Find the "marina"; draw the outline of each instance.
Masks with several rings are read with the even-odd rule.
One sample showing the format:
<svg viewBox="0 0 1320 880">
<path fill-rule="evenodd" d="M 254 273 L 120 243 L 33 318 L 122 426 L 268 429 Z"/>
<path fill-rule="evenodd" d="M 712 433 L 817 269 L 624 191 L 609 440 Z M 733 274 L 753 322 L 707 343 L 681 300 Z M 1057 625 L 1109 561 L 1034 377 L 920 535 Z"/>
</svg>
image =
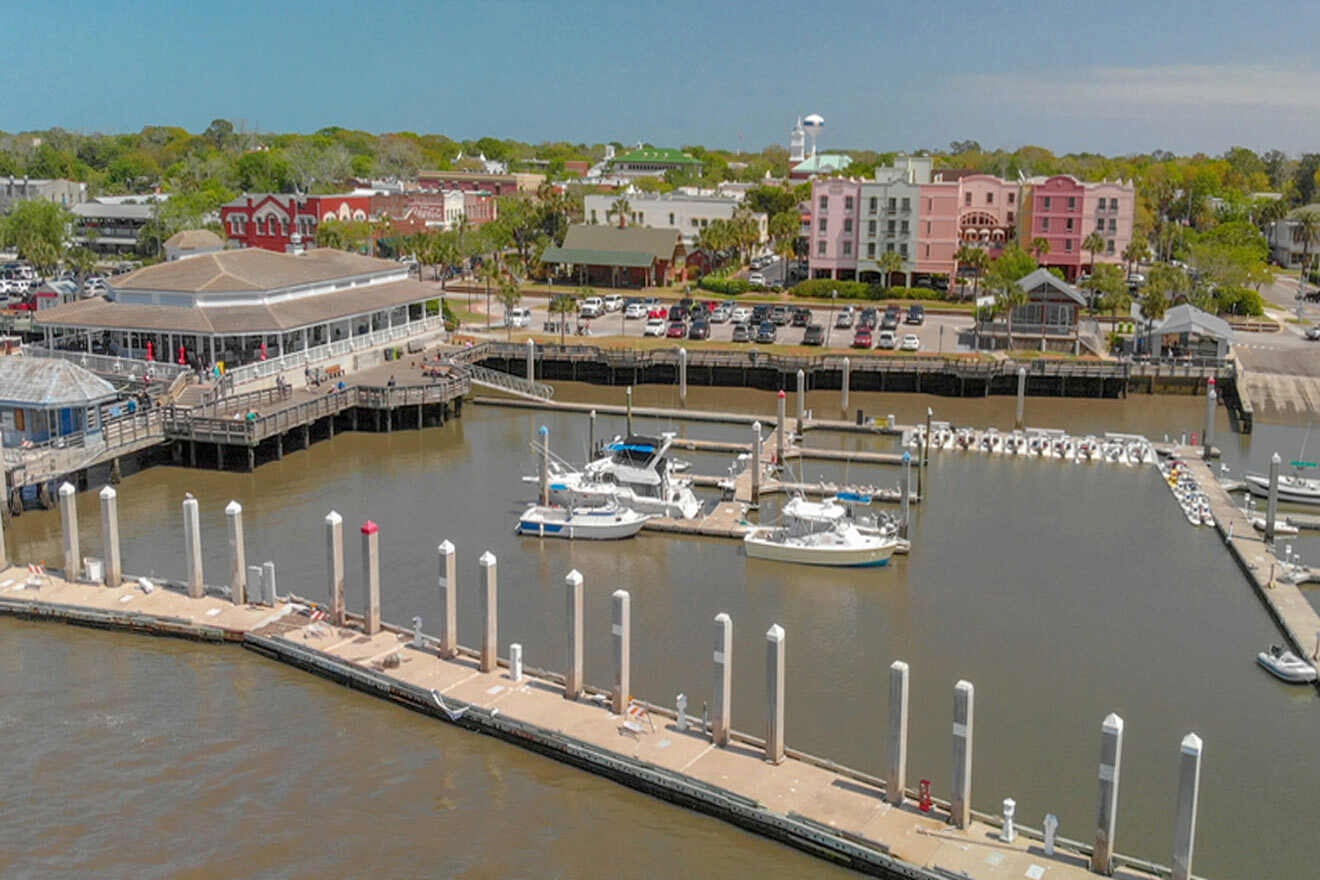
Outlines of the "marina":
<svg viewBox="0 0 1320 880">
<path fill-rule="evenodd" d="M 946 450 L 938 455 L 932 453 L 932 463 L 926 477 L 932 482 L 929 490 L 936 493 L 935 503 L 927 511 L 925 503 L 918 508 L 923 511 L 914 519 L 914 525 L 918 531 L 918 538 L 925 536 L 927 540 L 932 540 L 928 532 L 933 517 L 947 517 L 950 511 L 947 495 L 951 488 L 969 478 L 971 474 L 983 472 L 985 468 L 1002 469 L 1003 465 L 997 464 L 1003 457 L 962 456 Z M 277 469 L 271 473 L 277 477 L 281 471 L 287 471 L 291 466 L 301 473 L 306 466 L 302 464 L 306 456 L 309 465 L 318 460 L 324 460 L 326 453 L 347 443 L 355 445 L 367 442 L 372 444 L 387 443 L 392 447 L 397 447 L 393 455 L 404 455 L 400 462 L 407 468 L 407 462 L 412 461 L 416 454 L 406 451 L 432 434 L 409 431 L 409 432 L 390 434 L 383 433 L 349 434 L 337 437 L 334 444 L 318 444 L 307 450 L 300 450 L 292 456 L 286 456 L 285 461 L 269 465 Z M 541 423 L 547 423 L 557 446 L 562 445 L 566 448 L 586 448 L 586 439 L 587 420 L 580 414 L 561 414 L 543 410 L 539 413 L 529 413 L 523 419 L 513 415 L 514 424 L 519 424 L 519 429 L 515 432 L 519 437 L 514 446 L 521 446 L 523 462 L 527 460 L 526 444 L 528 435 Z M 987 764 L 978 761 L 978 778 L 982 787 L 987 786 L 1015 795 L 1018 803 L 1040 803 L 1040 795 L 1030 793 L 1040 787 L 1040 783 L 1027 782 L 1029 771 L 1024 775 L 1022 767 L 1016 770 Z M 1098 469 L 1079 469 L 1055 470 L 1062 463 L 1056 459 L 1052 467 L 1027 463 L 1024 456 L 1021 465 L 1013 464 L 1014 473 L 1025 467 L 1018 476 L 1029 478 L 1023 488 L 1029 492 L 1062 479 L 1062 474 L 1076 471 L 1080 476 L 1089 473 L 1094 474 L 1097 479 L 1101 473 L 1111 473 L 1110 468 Z M 768 564 L 757 560 L 742 560 L 732 545 L 725 544 L 704 548 L 700 540 L 683 544 L 684 547 L 691 547 L 693 553 L 698 554 L 698 558 L 707 559 L 717 550 L 720 555 L 738 563 L 739 569 L 744 565 L 749 566 L 749 571 L 755 572 L 758 582 L 763 582 L 770 575 L 769 583 L 779 582 L 779 576 L 771 576 L 769 571 L 763 567 Z M 424 605 L 415 604 L 427 601 L 425 588 L 401 583 L 395 588 L 414 598 L 411 603 L 399 605 L 397 596 L 390 590 L 386 590 L 382 601 L 387 606 L 393 603 L 392 619 L 407 619 L 408 615 L 420 613 L 429 618 Z M 796 742 L 805 746 L 805 753 L 829 754 L 837 763 L 838 747 L 828 745 L 830 740 L 827 734 L 819 730 L 803 739 L 794 736 L 791 732 L 794 726 L 802 726 L 803 716 L 790 710 L 788 721 L 790 733 L 788 739 L 790 747 Z M 936 552 L 933 548 L 939 545 L 936 541 L 929 553 L 919 545 L 916 554 L 910 557 L 898 557 L 886 568 L 878 570 L 883 578 L 896 579 L 892 583 L 899 585 L 904 584 L 909 576 L 907 572 L 913 564 L 927 568 L 935 558 L 930 554 Z M 648 565 L 654 565 L 657 558 L 670 559 L 669 554 L 660 548 L 665 546 L 666 540 L 658 530 L 649 530 L 634 540 L 629 552 L 638 555 L 639 561 L 646 560 Z M 463 433 L 471 435 L 475 425 L 487 424 L 490 428 L 500 424 L 508 423 L 511 415 L 517 412 L 506 407 L 496 408 L 487 408 L 481 407 L 469 412 L 461 424 L 455 423 L 462 428 Z M 1139 484 L 1150 486 L 1153 491 L 1156 481 L 1150 471 L 1125 468 L 1120 468 L 1112 471 L 1113 476 L 1101 478 L 1089 492 L 1094 498 L 1094 491 L 1103 488 L 1108 481 L 1118 481 L 1113 485 L 1116 490 L 1121 486 L 1126 486 L 1129 480 L 1136 479 Z M 558 649 L 548 644 L 537 645 L 538 641 L 544 643 L 546 639 L 529 636 L 522 641 L 522 648 L 527 652 L 528 662 L 543 665 L 553 666 L 553 659 Z M 303 595 L 316 595 L 318 589 L 306 581 L 305 573 L 289 570 L 287 566 L 282 566 L 281 584 L 289 584 L 290 588 Z M 602 576 L 607 579 L 620 578 L 626 584 L 645 584 L 645 579 L 636 574 L 628 575 L 619 570 L 614 575 L 602 574 L 600 565 L 603 560 L 587 565 L 589 584 Z M 552 545 L 557 544 L 547 539 L 543 544 L 536 538 L 514 539 L 519 542 L 530 542 L 522 545 L 524 554 L 530 551 L 533 561 L 547 552 L 553 557 L 560 556 L 559 552 L 554 551 Z M 396 544 L 393 550 L 389 551 L 390 568 L 392 572 L 398 571 L 400 577 L 406 577 L 407 572 L 414 571 L 413 577 L 417 578 L 419 582 L 425 580 L 424 576 L 398 556 L 402 548 Z M 1062 814 L 1066 812 L 1064 829 L 1070 838 L 1085 840 L 1085 835 L 1081 834 L 1079 826 L 1087 824 L 1077 818 L 1078 809 L 1069 810 L 1066 805 Z M 865 767 L 879 779 L 883 779 L 883 772 L 876 773 L 877 768 L 853 749 L 845 747 L 842 751 L 844 761 L 858 767 Z M 635 692 L 647 698 L 650 703 L 658 707 L 664 704 L 673 705 L 673 696 L 666 699 L 660 694 L 673 692 L 672 684 L 668 690 L 657 690 L 652 686 L 644 689 L 634 688 Z M 728 453 L 693 453 L 692 470 L 714 470 L 707 465 L 712 458 L 727 460 Z M 650 679 L 658 681 L 655 671 L 650 665 L 639 658 L 634 673 L 634 680 Z M 521 569 L 535 578 L 535 568 L 528 571 L 518 558 L 519 554 L 509 555 L 509 548 L 505 547 L 500 559 L 501 564 L 512 562 L 515 573 Z M 635 650 L 641 651 L 643 656 L 654 656 L 656 645 L 651 644 L 655 640 L 645 637 L 636 637 Z M 1138 793 L 1125 799 L 1125 803 L 1132 804 L 1135 797 L 1137 804 L 1142 804 L 1145 799 L 1142 793 L 1147 786 L 1139 777 L 1130 783 Z M 879 482 L 873 474 L 887 472 L 894 473 L 891 465 L 876 465 L 870 473 L 861 474 L 859 469 L 857 476 L 875 482 Z M 1252 654 L 1237 658 L 1239 662 L 1250 663 L 1251 668 L 1256 668 L 1251 659 L 1256 651 L 1263 647 L 1269 637 L 1258 636 Z M 734 425 L 726 429 L 723 436 L 728 438 L 725 442 L 740 442 L 735 439 L 740 434 L 744 436 L 745 427 Z M 603 423 L 598 431 L 598 436 L 606 436 L 622 427 L 618 417 L 614 417 L 613 427 Z M 153 481 L 158 478 L 168 476 L 169 468 L 137 475 L 132 479 L 139 480 L 150 477 Z M 280 554 L 287 552 L 266 544 L 265 548 L 255 552 L 260 554 L 260 559 L 269 555 L 279 559 Z M 998 723 L 994 720 L 997 713 L 993 706 L 983 704 L 981 708 L 989 720 L 984 722 L 993 725 L 1003 723 L 1003 718 Z M 593 680 L 600 681 L 608 680 L 608 665 L 602 668 L 599 658 L 596 662 L 597 672 L 591 676 Z M 209 475 L 207 479 L 224 479 L 223 472 L 184 470 L 180 474 Z M 790 705 L 796 705 L 805 699 L 811 704 L 810 698 L 795 688 L 790 697 Z M 449 447 L 456 442 L 461 442 L 466 449 L 468 443 L 475 442 L 475 436 L 461 437 L 455 436 L 452 441 L 443 445 Z M 222 570 L 226 567 L 223 558 L 217 559 L 213 557 L 207 564 L 208 569 Z M 753 718 L 763 713 L 753 704 L 753 708 L 741 710 L 741 717 Z M 922 718 L 914 718 L 914 722 L 929 728 L 933 719 L 923 716 L 931 714 L 927 711 L 922 713 Z M 929 755 L 923 759 L 924 766 L 937 766 L 943 762 Z M 767 434 L 763 449 L 774 450 L 773 431 Z M 981 646 L 972 650 L 977 654 L 985 654 L 989 648 L 978 638 L 973 642 Z M 810 711 L 813 717 L 818 717 L 823 706 L 803 706 L 803 711 Z M 511 611 L 507 606 L 502 610 L 513 615 L 514 619 L 527 616 L 516 607 Z M 573 550 L 573 564 L 591 563 L 590 559 L 582 560 L 578 550 Z M 919 744 L 914 735 L 913 752 L 930 751 L 927 746 Z M 803 620 L 809 619 L 811 614 L 804 618 L 802 612 L 787 616 L 798 621 L 799 629 Z M 651 430 L 645 421 L 638 416 L 634 416 L 639 420 L 634 429 Z M 824 475 L 826 480 L 838 481 L 838 472 L 831 473 L 827 467 Z M 829 596 L 835 593 L 839 587 L 826 584 L 824 596 Z M 639 601 L 634 610 L 646 615 L 647 603 Z M 793 656 L 804 649 L 801 640 L 791 641 L 790 645 L 796 645 Z M 1129 742 L 1128 747 L 1135 750 L 1135 754 L 1140 755 L 1144 751 L 1139 744 Z M 996 493 L 1007 503 L 1013 503 L 1010 496 L 1004 496 L 1004 488 L 999 488 Z M 1126 824 L 1128 835 L 1144 835 L 1144 831 L 1132 829 L 1130 824 Z M 1004 691 L 1005 683 L 1001 681 L 991 687 L 998 694 Z M 471 614 L 472 609 L 469 605 L 464 626 L 473 626 Z M 770 516 L 780 502 L 772 502 L 768 497 L 762 504 L 770 504 Z M 880 435 L 891 443 L 901 441 L 900 437 L 892 435 Z M 570 544 L 576 546 L 580 542 L 558 542 L 558 546 L 567 551 Z M 947 780 L 942 787 L 936 778 L 936 794 L 942 791 L 947 791 Z M 947 727 L 945 733 L 931 737 L 933 741 L 947 740 Z M 374 516 L 380 519 L 388 519 L 388 512 L 383 509 Z M 773 409 L 773 396 L 768 396 L 762 407 L 768 406 Z M 680 679 L 678 686 L 688 693 L 691 700 L 692 688 L 684 686 Z M 517 642 L 518 635 L 506 635 L 501 637 L 503 642 L 512 639 Z M 797 629 L 790 623 L 785 628 L 791 637 Z M 566 558 L 557 578 L 562 578 L 562 572 L 568 567 L 569 559 Z M 818 615 L 821 610 L 817 604 L 821 595 L 816 592 L 816 601 L 812 605 L 818 609 L 814 614 Z M 1198 872 L 1206 876 L 1216 876 L 1218 872 L 1202 870 Z M 801 676 L 800 667 L 790 665 L 790 679 L 794 676 L 793 669 L 800 669 L 796 675 Z M 204 484 L 195 484 L 192 490 L 205 492 Z M 1126 807 L 1142 811 L 1150 808 L 1143 805 Z M 996 628 L 1002 628 L 1007 622 L 997 618 Z M 991 821 L 996 817 L 994 811 L 983 814 Z M 508 653 L 503 644 L 500 656 L 508 659 Z M 1084 480 L 1088 486 L 1093 482 L 1093 477 L 1085 475 Z M 24 530 L 34 523 L 25 518 L 23 522 Z M 1078 798 L 1084 802 L 1093 800 L 1094 791 L 1090 796 Z M 990 803 L 998 805 L 998 798 L 993 795 L 989 797 Z M 650 592 L 641 587 L 633 588 L 635 598 L 639 589 L 644 593 Z M 733 613 L 735 618 L 746 614 L 734 608 Z M 466 542 L 472 540 L 472 532 L 459 546 L 466 546 Z M 1159 851 L 1147 848 L 1136 848 L 1137 852 Z M 712 439 L 719 440 L 721 435 L 719 431 L 715 430 Z M 397 500 L 407 504 L 407 492 Z M 509 520 L 505 519 L 503 524 L 498 527 L 506 531 Z M 709 575 L 694 575 L 705 583 Z M 474 412 L 482 417 L 478 422 L 473 422 Z M 674 571 L 674 576 L 680 578 L 684 577 L 680 570 Z M 444 437 L 444 432 L 432 433 L 435 438 Z M 766 419 L 764 415 L 758 416 L 768 423 L 773 422 L 773 418 Z M 937 666 L 947 666 L 947 662 L 934 661 Z M 513 574 L 516 584 L 518 577 L 527 577 L 528 574 L 519 575 Z M 269 539 L 258 537 L 254 540 L 264 543 Z M 1031 825 L 1030 820 L 1023 820 L 1019 815 L 1019 821 Z M 1039 472 L 1039 479 L 1027 475 Z M 1088 812 L 1094 808 L 1094 803 L 1084 809 Z M 314 569 L 319 564 L 308 559 Z M 559 602 L 551 602 L 549 607 L 557 607 Z M 1184 731 L 1174 736 L 1174 743 L 1184 732 Z M 774 563 L 775 567 L 795 568 Z M 721 590 L 719 594 L 733 596 L 726 591 Z M 930 736 L 937 732 L 932 730 L 923 735 Z M 1059 795 L 1057 793 L 1052 797 L 1057 804 Z M 936 700 L 935 706 L 939 706 L 944 700 Z M 516 481 L 509 485 L 512 490 L 516 485 Z M 661 679 L 670 679 L 672 676 L 664 675 Z M 885 586 L 880 589 L 888 591 L 891 587 Z M 429 566 L 433 571 L 435 563 L 431 562 Z M 735 600 L 734 604 L 740 605 L 742 600 Z M 1147 726 L 1151 723 L 1148 718 L 1143 727 Z M 1044 788 L 1058 788 L 1046 784 Z M 404 447 L 398 447 L 399 442 L 405 443 Z M 525 487 L 521 498 L 526 498 Z M 1039 818 L 1034 827 L 1040 827 Z M 534 608 L 538 601 L 532 599 Z M 1158 828 L 1160 823 L 1156 822 L 1153 827 Z M 883 660 L 882 665 L 888 663 L 890 660 Z M 272 486 L 275 490 L 278 498 L 278 488 Z M 977 799 L 985 802 L 985 796 Z M 1067 820 L 1067 816 L 1073 816 L 1071 821 Z M 501 627 L 501 632 L 506 632 L 505 627 Z M 537 612 L 532 615 L 536 619 L 536 614 L 545 612 Z M 765 485 L 771 485 L 768 478 Z M 813 662 L 809 658 L 803 662 Z M 881 710 L 885 701 L 881 700 Z M 324 601 L 318 598 L 311 601 Z M 1128 839 L 1138 840 L 1135 836 Z M 708 423 L 715 427 L 717 423 Z M 837 432 L 842 436 L 847 436 L 841 432 Z M 610 542 L 606 542 L 601 546 L 606 546 Z M 696 689 L 700 695 L 702 689 Z M 966 471 L 964 476 L 957 476 Z M 617 563 L 610 563 L 611 568 Z M 536 461 L 533 455 L 530 460 Z M 223 542 L 219 549 L 223 550 Z M 750 680 L 755 681 L 756 675 Z M 944 774 L 936 773 L 937 777 Z M 710 565 L 709 560 L 704 565 Z M 880 738 L 885 738 L 882 732 Z M 1004 780 L 1010 780 L 1007 785 Z M 827 435 L 821 434 L 822 439 Z M 418 451 L 423 447 L 417 446 Z M 1216 664 L 1210 663 L 1211 668 Z M 1204 572 L 1200 577 L 1204 579 Z M 502 410 L 505 414 L 499 415 Z M 977 464 L 978 460 L 984 463 Z M 927 659 L 926 663 L 933 662 Z"/>
</svg>

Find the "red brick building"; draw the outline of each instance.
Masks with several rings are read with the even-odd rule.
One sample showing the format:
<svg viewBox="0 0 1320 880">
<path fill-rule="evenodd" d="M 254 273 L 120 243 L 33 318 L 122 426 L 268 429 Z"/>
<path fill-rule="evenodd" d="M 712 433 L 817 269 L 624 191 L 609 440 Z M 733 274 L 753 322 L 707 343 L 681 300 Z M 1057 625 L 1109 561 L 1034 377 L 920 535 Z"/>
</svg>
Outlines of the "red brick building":
<svg viewBox="0 0 1320 880">
<path fill-rule="evenodd" d="M 546 179 L 545 175 L 534 173 L 515 173 L 497 174 L 475 171 L 421 171 L 418 175 L 418 184 L 421 189 L 431 191 L 454 190 L 487 192 L 495 196 L 514 194 L 520 192 L 535 193 L 539 187 Z"/>
<path fill-rule="evenodd" d="M 352 195 L 317 195 L 299 196 L 288 194 L 246 194 L 220 207 L 221 222 L 229 242 L 239 246 L 260 248 L 280 252 L 289 250 L 294 232 L 299 234 L 304 245 L 311 248 L 314 244 L 316 228 L 322 220 L 365 221 L 371 216 L 371 197 Z"/>
</svg>

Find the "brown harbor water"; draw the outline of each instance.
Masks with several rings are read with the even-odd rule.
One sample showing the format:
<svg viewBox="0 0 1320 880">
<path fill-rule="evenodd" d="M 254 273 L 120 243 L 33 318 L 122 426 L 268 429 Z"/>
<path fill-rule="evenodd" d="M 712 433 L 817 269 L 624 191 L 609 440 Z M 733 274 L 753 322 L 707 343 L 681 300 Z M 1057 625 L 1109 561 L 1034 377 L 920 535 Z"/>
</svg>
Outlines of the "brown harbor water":
<svg viewBox="0 0 1320 880">
<path fill-rule="evenodd" d="M 224 580 L 224 504 L 233 497 L 245 505 L 249 562 L 276 560 L 280 590 L 325 597 L 321 517 L 333 507 L 353 526 L 370 517 L 381 526 L 385 618 L 435 617 L 435 545 L 447 537 L 457 545 L 461 583 L 475 585 L 476 557 L 487 548 L 500 558 L 500 649 L 521 641 L 528 664 L 558 668 L 564 653 L 562 576 L 577 567 L 587 581 L 588 680 L 606 682 L 609 594 L 620 586 L 632 591 L 634 694 L 666 704 L 681 690 L 696 711 L 711 695 L 710 618 L 726 610 L 735 620 L 734 726 L 762 732 L 764 631 L 775 622 L 787 629 L 789 744 L 883 776 L 888 663 L 904 658 L 912 667 L 910 774 L 948 795 L 952 685 L 962 677 L 977 685 L 974 805 L 990 812 L 1011 795 L 1026 825 L 1054 811 L 1067 837 L 1092 837 L 1099 723 L 1112 710 L 1127 720 L 1117 848 L 1168 863 L 1179 739 L 1193 729 L 1206 740 L 1195 870 L 1210 878 L 1312 876 L 1316 852 L 1309 815 L 1320 766 L 1311 756 L 1320 714 L 1316 691 L 1276 684 L 1252 660 L 1278 633 L 1211 529 L 1192 529 L 1153 470 L 937 453 L 913 525 L 913 554 L 882 570 L 828 571 L 746 560 L 734 542 L 644 535 L 624 544 L 567 543 L 514 537 L 511 524 L 531 489 L 518 478 L 534 469 L 527 441 L 541 423 L 566 457 L 585 454 L 586 417 L 475 406 L 445 428 L 377 435 L 346 433 L 245 474 L 157 467 L 132 475 L 119 487 L 126 571 L 183 576 L 180 502 L 185 491 L 201 498 L 207 580 Z M 0 875 L 154 877 L 426 875 L 476 877 L 796 876 L 843 873 L 797 852 L 518 749 L 419 717 L 240 650 L 0 619 L 0 723 L 9 769 L 0 825 Z M 1125 401 L 1029 399 L 1027 424 L 1084 432 L 1118 430 L 1161 436 L 1200 429 L 1201 401 L 1184 397 L 1135 397 Z M 853 394 L 853 406 L 911 423 L 934 407 L 938 419 L 1011 428 L 1013 400 Z M 1232 436 L 1221 413 L 1218 438 L 1230 468 L 1262 467 L 1272 451 L 1295 457 L 1305 430 L 1259 425 L 1253 438 Z M 12 557 L 57 560 L 59 516 L 30 511 L 9 526 Z M 773 413 L 774 397 L 761 391 L 691 388 L 689 407 Z M 813 462 L 804 476 L 895 485 L 897 469 Z M 638 430 L 684 430 L 692 436 L 743 440 L 747 427 L 637 421 Z M 78 497 L 85 553 L 100 552 L 95 492 Z M 807 444 L 860 449 L 893 448 L 894 440 L 810 433 Z M 564 384 L 559 398 L 622 402 L 622 389 Z M 460 635 L 470 644 L 478 628 L 475 590 L 460 595 Z M 675 405 L 673 388 L 640 387 L 636 404 Z M 729 456 L 690 455 L 695 472 L 724 473 Z M 349 540 L 350 607 L 359 607 L 357 540 Z M 820 416 L 837 414 L 838 394 L 819 392 L 808 403 Z M 1320 562 L 1320 539 L 1301 538 L 1294 548 Z M 600 417 L 600 436 L 623 431 L 623 418 Z"/>
</svg>

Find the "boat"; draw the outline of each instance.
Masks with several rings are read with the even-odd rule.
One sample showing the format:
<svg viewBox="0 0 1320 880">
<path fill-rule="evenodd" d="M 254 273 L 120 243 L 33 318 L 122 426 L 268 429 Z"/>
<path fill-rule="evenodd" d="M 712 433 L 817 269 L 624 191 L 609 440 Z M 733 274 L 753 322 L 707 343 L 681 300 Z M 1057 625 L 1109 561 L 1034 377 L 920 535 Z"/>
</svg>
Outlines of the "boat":
<svg viewBox="0 0 1320 880">
<path fill-rule="evenodd" d="M 1078 442 L 1076 452 L 1076 456 L 1077 460 L 1092 461 L 1099 455 L 1099 445 L 1097 440 L 1093 435 L 1089 435 Z"/>
<path fill-rule="evenodd" d="M 592 507 L 572 507 L 531 504 L 520 517 L 514 533 L 539 537 L 557 537 L 573 539 L 612 540 L 634 537 L 652 516 L 612 504 Z"/>
<path fill-rule="evenodd" d="M 617 438 L 604 447 L 606 454 L 590 462 L 580 470 L 570 469 L 558 461 L 550 461 L 550 501 L 562 506 L 581 507 L 600 507 L 611 503 L 642 513 L 679 519 L 693 519 L 701 516 L 702 506 L 691 487 L 691 481 L 677 475 L 667 454 L 675 435 L 667 432 L 658 438 L 639 435 Z M 539 476 L 523 477 L 526 482 L 539 482 Z"/>
<path fill-rule="evenodd" d="M 960 428 L 956 430 L 955 439 L 955 443 L 958 448 L 965 451 L 969 449 L 975 444 L 976 438 L 974 430 L 970 428 Z"/>
<path fill-rule="evenodd" d="M 1276 677 L 1285 682 L 1302 684 L 1316 682 L 1318 672 L 1313 664 L 1276 645 L 1272 645 L 1268 652 L 1260 652 L 1257 656 L 1258 663 Z"/>
<path fill-rule="evenodd" d="M 1126 463 L 1126 458 L 1124 449 L 1122 444 L 1114 441 L 1107 441 L 1101 444 L 1101 452 L 1102 460 L 1111 463 Z"/>
<path fill-rule="evenodd" d="M 1278 499 L 1285 501 L 1304 504 L 1320 505 L 1320 479 L 1308 478 L 1290 475 L 1280 475 L 1278 483 Z M 1269 497 L 1269 479 L 1267 475 L 1248 472 L 1242 476 L 1246 487 L 1251 493 L 1260 497 Z"/>
<path fill-rule="evenodd" d="M 846 509 L 833 501 L 813 502 L 795 498 L 783 506 L 780 525 L 753 528 L 744 538 L 745 553 L 750 558 L 826 566 L 865 567 L 883 566 L 887 564 L 897 544 L 896 538 L 888 534 L 863 532 L 850 518 Z"/>
<path fill-rule="evenodd" d="M 1004 446 L 1005 452 L 1009 454 L 1024 455 L 1028 454 L 1026 435 L 1020 431 L 1014 431 L 1004 439 Z"/>
<path fill-rule="evenodd" d="M 1151 450 L 1147 443 L 1137 441 L 1127 445 L 1127 454 L 1128 464 L 1132 465 L 1143 464 L 1151 460 Z"/>
<path fill-rule="evenodd" d="M 1054 439 L 1052 450 L 1055 456 L 1061 459 L 1070 461 L 1075 460 L 1076 454 L 1075 442 L 1073 438 L 1065 435 Z"/>
<path fill-rule="evenodd" d="M 1034 456 L 1041 457 L 1047 457 L 1051 456 L 1049 439 L 1043 435 L 1033 434 L 1028 436 L 1027 446 L 1029 453 Z"/>
<path fill-rule="evenodd" d="M 1299 534 L 1299 528 L 1283 520 L 1276 519 L 1274 525 L 1274 531 L 1276 535 L 1295 535 Z M 1258 531 L 1264 532 L 1266 527 L 1266 520 L 1264 516 L 1259 515 L 1250 517 L 1250 524 Z"/>
<path fill-rule="evenodd" d="M 979 443 L 981 451 L 994 454 L 999 454 L 1002 450 L 1003 437 L 997 429 L 993 428 L 989 428 L 981 435 Z"/>
</svg>

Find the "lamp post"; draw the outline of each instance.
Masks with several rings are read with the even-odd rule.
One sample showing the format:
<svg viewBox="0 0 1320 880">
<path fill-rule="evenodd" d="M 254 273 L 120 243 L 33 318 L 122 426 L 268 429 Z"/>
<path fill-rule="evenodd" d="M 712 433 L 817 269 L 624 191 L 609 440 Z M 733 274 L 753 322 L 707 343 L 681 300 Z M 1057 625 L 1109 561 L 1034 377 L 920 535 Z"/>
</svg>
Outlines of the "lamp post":
<svg viewBox="0 0 1320 880">
<path fill-rule="evenodd" d="M 825 343 L 825 347 L 828 348 L 830 343 L 830 335 L 834 322 L 834 311 L 837 301 L 837 289 L 831 289 L 831 304 L 829 318 L 827 322 L 827 330 Z"/>
</svg>

